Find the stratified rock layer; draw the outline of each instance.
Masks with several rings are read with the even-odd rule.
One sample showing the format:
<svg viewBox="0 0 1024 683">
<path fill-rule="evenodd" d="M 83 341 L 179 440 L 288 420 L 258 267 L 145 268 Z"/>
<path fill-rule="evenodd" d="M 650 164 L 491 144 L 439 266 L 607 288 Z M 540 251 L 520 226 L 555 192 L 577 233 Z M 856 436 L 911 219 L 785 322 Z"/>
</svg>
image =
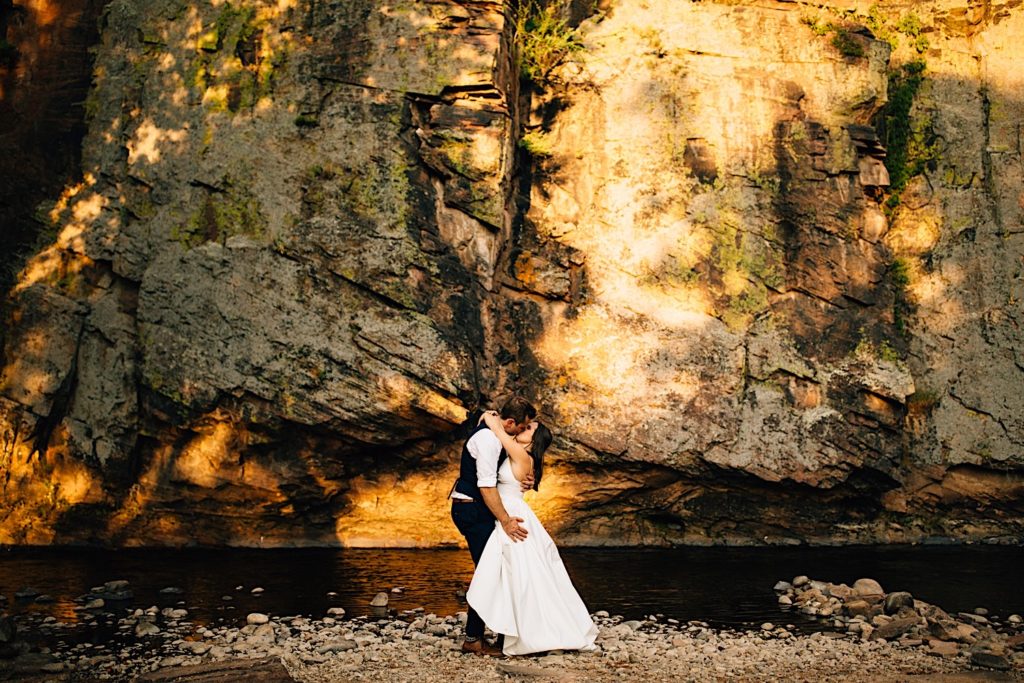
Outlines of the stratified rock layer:
<svg viewBox="0 0 1024 683">
<path fill-rule="evenodd" d="M 512 24 L 502 3 L 240 3 L 198 8 L 184 3 L 113 1 L 103 13 L 80 181 L 44 209 L 58 238 L 27 262 L 6 304 L 0 398 L 4 496 L 0 540 L 13 543 L 430 545 L 458 539 L 444 506 L 456 459 L 450 433 L 469 408 L 518 389 L 535 399 L 558 436 L 535 507 L 562 541 L 570 543 L 778 543 L 1020 538 L 1024 501 L 1021 348 L 1022 249 L 1021 104 L 1013 36 L 1024 30 L 1024 12 L 1008 5 L 978 11 L 952 2 L 807 9 L 801 5 L 616 1 L 578 26 L 583 49 L 522 96 L 513 65 Z"/>
</svg>

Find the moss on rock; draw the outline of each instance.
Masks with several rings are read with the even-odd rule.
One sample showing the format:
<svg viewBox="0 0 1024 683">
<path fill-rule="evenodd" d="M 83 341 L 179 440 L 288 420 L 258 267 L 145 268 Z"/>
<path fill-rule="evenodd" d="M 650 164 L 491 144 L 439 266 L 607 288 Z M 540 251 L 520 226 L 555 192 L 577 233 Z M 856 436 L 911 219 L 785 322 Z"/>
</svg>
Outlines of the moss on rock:
<svg viewBox="0 0 1024 683">
<path fill-rule="evenodd" d="M 261 238 L 266 232 L 266 222 L 260 206 L 259 200 L 245 189 L 236 185 L 230 181 L 225 181 L 225 192 L 208 193 L 198 209 L 189 218 L 185 224 L 172 231 L 172 237 L 187 247 L 192 247 L 210 241 L 223 241 L 234 235 L 248 235 Z"/>
</svg>

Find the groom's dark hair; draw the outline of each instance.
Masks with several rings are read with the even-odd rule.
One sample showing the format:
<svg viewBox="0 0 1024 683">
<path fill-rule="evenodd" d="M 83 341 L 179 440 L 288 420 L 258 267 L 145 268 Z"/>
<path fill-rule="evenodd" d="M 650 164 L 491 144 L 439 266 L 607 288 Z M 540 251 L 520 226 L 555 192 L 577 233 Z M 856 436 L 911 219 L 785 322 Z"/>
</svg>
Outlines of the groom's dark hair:
<svg viewBox="0 0 1024 683">
<path fill-rule="evenodd" d="M 500 414 L 502 419 L 513 418 L 518 425 L 533 420 L 536 416 L 537 412 L 533 405 L 528 402 L 526 398 L 520 395 L 515 395 L 508 400 L 501 409 Z"/>
</svg>

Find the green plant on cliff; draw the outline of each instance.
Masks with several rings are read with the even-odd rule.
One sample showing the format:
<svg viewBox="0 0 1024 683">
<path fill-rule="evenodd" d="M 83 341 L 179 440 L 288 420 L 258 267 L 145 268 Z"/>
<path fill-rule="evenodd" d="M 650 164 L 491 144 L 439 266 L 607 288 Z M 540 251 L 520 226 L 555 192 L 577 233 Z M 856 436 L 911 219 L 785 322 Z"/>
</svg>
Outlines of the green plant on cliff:
<svg viewBox="0 0 1024 683">
<path fill-rule="evenodd" d="M 830 44 L 845 57 L 856 58 L 863 57 L 865 53 L 863 46 L 857 39 L 853 37 L 848 29 L 840 24 L 832 22 L 821 23 L 815 15 L 804 15 L 801 19 L 801 23 L 807 25 L 814 34 L 821 37 L 831 34 Z"/>
<path fill-rule="evenodd" d="M 258 199 L 229 181 L 224 180 L 225 191 L 208 195 L 202 204 L 189 218 L 185 224 L 172 230 L 172 237 L 188 248 L 210 241 L 224 241 L 231 236 L 246 234 L 257 238 L 265 234 L 265 221 Z"/>
<path fill-rule="evenodd" d="M 552 156 L 553 152 L 552 144 L 548 136 L 542 132 L 532 131 L 524 134 L 519 142 L 519 146 L 535 158 L 546 158 Z"/>
<path fill-rule="evenodd" d="M 559 8 L 557 4 L 544 5 L 538 0 L 521 0 L 516 11 L 515 20 L 515 43 L 517 48 L 518 64 L 521 76 L 540 85 L 547 82 L 553 70 L 583 48 L 575 29 L 559 16 Z"/>
<path fill-rule="evenodd" d="M 801 23 L 809 27 L 814 34 L 820 37 L 827 35 L 830 31 L 831 23 L 821 23 L 816 15 L 811 15 L 803 15 L 800 19 Z"/>
<path fill-rule="evenodd" d="M 865 330 L 861 327 L 860 332 L 861 337 L 853 351 L 853 355 L 863 359 L 869 359 L 879 360 L 894 364 L 900 364 L 903 359 L 900 354 L 888 339 L 883 339 L 880 343 L 876 344 L 866 335 Z"/>
<path fill-rule="evenodd" d="M 892 48 L 897 45 L 898 39 L 888 17 L 883 9 L 874 3 L 869 9 L 867 15 L 864 19 L 866 25 L 872 32 L 876 39 L 887 42 Z"/>
<path fill-rule="evenodd" d="M 901 334 L 907 334 L 907 320 L 912 310 L 908 295 L 908 288 L 911 283 L 913 271 L 913 264 L 908 258 L 898 257 L 889 266 L 889 278 L 894 292 L 893 311 L 893 321 L 896 328 Z"/>
<path fill-rule="evenodd" d="M 896 30 L 912 39 L 912 44 L 916 51 L 921 53 L 928 49 L 929 45 L 927 38 L 921 34 L 923 27 L 921 22 L 917 15 L 911 12 L 900 19 L 896 26 Z"/>
<path fill-rule="evenodd" d="M 221 8 L 213 24 L 203 31 L 195 41 L 196 52 L 184 75 L 187 82 L 202 93 L 204 103 L 213 111 L 235 114 L 244 109 L 251 109 L 263 98 L 271 94 L 282 66 L 288 61 L 289 52 L 287 40 L 272 48 L 264 38 L 267 21 L 258 17 L 254 7 L 225 3 Z M 306 125 L 304 120 L 296 125 Z"/>
<path fill-rule="evenodd" d="M 885 204 L 886 210 L 891 213 L 900 203 L 900 195 L 910 179 L 928 169 L 934 169 L 939 153 L 937 136 L 934 131 L 931 118 L 927 116 L 912 117 L 911 112 L 915 98 L 925 79 L 925 64 L 923 60 L 914 60 L 891 72 L 889 76 L 889 99 L 875 121 L 887 150 L 885 163 L 890 179 L 889 195 Z"/>
<path fill-rule="evenodd" d="M 910 283 L 911 264 L 904 258 L 896 258 L 891 265 L 891 279 L 894 287 L 901 290 L 905 289 Z"/>
<path fill-rule="evenodd" d="M 738 330 L 745 329 L 756 316 L 769 308 L 768 289 L 777 287 L 783 282 L 780 260 L 771 245 L 762 237 L 744 228 L 740 214 L 730 208 L 721 208 L 718 212 L 718 222 L 707 227 L 713 240 L 707 262 L 708 270 L 716 295 L 716 313 L 731 329 Z"/>
<path fill-rule="evenodd" d="M 848 30 L 836 27 L 830 43 L 843 55 L 847 57 L 856 58 L 863 57 L 865 53 L 862 45 L 857 40 L 853 38 Z"/>
<path fill-rule="evenodd" d="M 778 176 L 774 174 L 771 170 L 767 170 L 763 173 L 759 170 L 755 169 L 748 172 L 747 175 L 748 180 L 756 187 L 764 192 L 772 195 L 777 194 L 780 188 L 781 182 Z"/>
<path fill-rule="evenodd" d="M 921 22 L 917 15 L 911 12 L 900 19 L 896 26 L 897 30 L 902 33 L 911 37 L 916 37 L 920 34 L 922 27 Z"/>
<path fill-rule="evenodd" d="M 929 411 L 937 405 L 941 399 L 941 395 L 936 391 L 932 389 L 920 389 L 906 398 L 908 409 L 912 412 L 916 412 L 920 413 Z"/>
<path fill-rule="evenodd" d="M 902 344 L 900 338 L 887 338 L 878 334 L 878 329 L 873 335 L 861 325 L 856 334 L 857 343 L 851 352 L 852 356 L 861 360 L 871 362 L 883 361 L 902 367 L 906 360 L 904 352 L 900 348 Z"/>
<path fill-rule="evenodd" d="M 738 295 L 729 298 L 726 307 L 721 313 L 721 318 L 731 330 L 742 330 L 749 326 L 755 316 L 768 308 L 767 289 L 759 283 L 752 283 L 749 287 Z"/>
<path fill-rule="evenodd" d="M 887 42 L 893 49 L 899 45 L 899 35 L 903 35 L 910 39 L 912 47 L 919 53 L 925 52 L 929 46 L 929 42 L 923 33 L 924 26 L 919 16 L 912 12 L 895 19 L 882 8 L 875 4 L 870 7 L 866 16 L 862 15 L 860 17 L 872 32 L 877 39 Z"/>
<path fill-rule="evenodd" d="M 238 42 L 244 41 L 256 31 L 253 21 L 255 14 L 255 8 L 244 6 L 234 6 L 230 3 L 225 3 L 217 17 L 214 29 L 216 40 L 216 48 L 234 51 Z"/>
</svg>

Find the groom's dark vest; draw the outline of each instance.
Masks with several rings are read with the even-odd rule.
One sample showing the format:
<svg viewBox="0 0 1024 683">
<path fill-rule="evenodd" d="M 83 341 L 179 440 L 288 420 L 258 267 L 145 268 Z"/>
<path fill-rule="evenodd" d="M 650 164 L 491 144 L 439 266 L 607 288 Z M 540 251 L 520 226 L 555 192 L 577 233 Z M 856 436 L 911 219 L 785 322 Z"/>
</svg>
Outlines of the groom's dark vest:
<svg viewBox="0 0 1024 683">
<path fill-rule="evenodd" d="M 463 445 L 460 466 L 460 474 L 452 490 L 473 498 L 474 504 L 478 506 L 486 516 L 494 520 L 493 516 L 482 499 L 477 482 L 477 462 L 468 449 L 469 440 L 479 432 L 490 428 L 482 421 L 479 425 L 471 426 L 471 433 Z M 503 448 L 499 455 L 495 475 L 508 455 Z M 478 419 L 478 415 L 470 418 Z"/>
</svg>

